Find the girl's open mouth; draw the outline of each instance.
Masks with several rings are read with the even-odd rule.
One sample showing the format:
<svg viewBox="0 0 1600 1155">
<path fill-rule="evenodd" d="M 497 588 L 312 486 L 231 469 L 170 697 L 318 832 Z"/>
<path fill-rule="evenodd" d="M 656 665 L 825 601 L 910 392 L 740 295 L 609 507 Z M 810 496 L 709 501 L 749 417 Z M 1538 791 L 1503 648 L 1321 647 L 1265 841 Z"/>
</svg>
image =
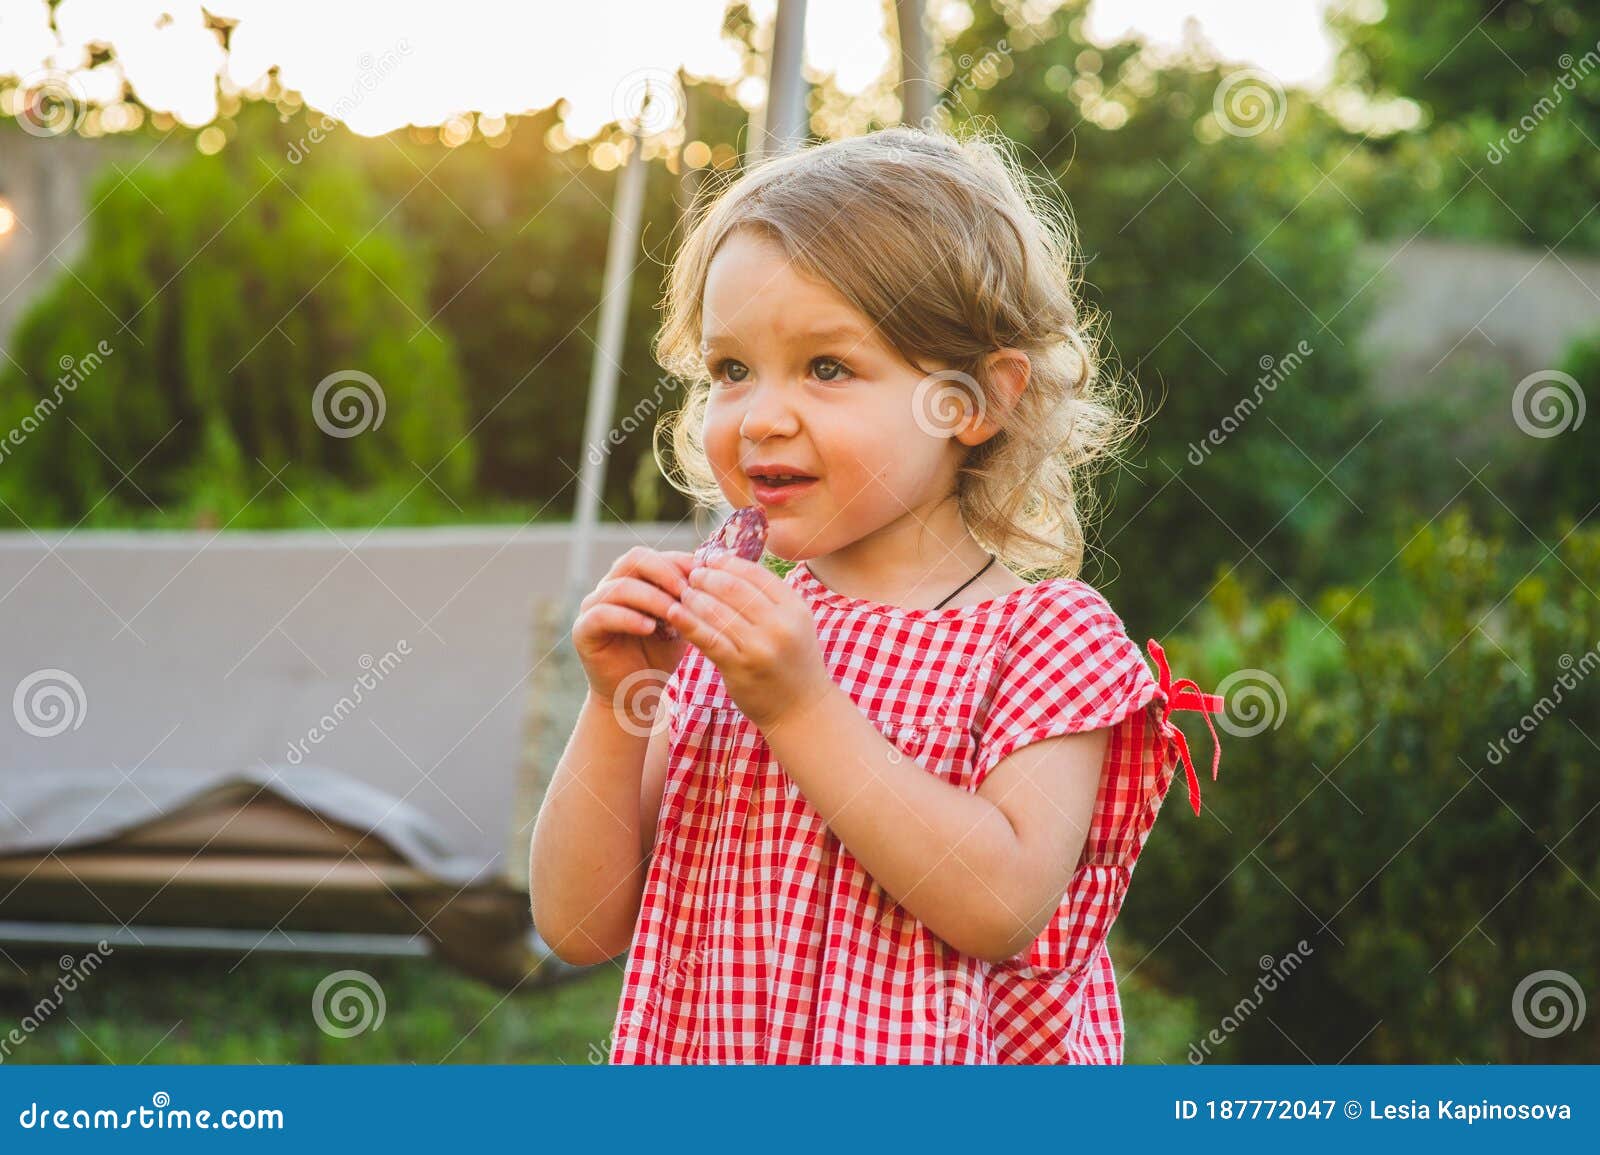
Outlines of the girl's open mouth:
<svg viewBox="0 0 1600 1155">
<path fill-rule="evenodd" d="M 752 479 L 755 499 L 764 506 L 783 504 L 795 500 L 810 490 L 817 482 L 817 478 L 805 476 L 754 476 Z"/>
</svg>

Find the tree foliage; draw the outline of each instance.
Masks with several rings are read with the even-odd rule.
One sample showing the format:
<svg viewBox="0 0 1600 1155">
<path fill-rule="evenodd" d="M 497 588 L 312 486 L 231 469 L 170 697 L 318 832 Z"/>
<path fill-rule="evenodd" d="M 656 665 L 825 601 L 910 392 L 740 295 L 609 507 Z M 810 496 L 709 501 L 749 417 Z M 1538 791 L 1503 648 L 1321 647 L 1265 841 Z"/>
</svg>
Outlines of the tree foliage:
<svg viewBox="0 0 1600 1155">
<path fill-rule="evenodd" d="M 1163 884 L 1132 887 L 1122 918 L 1134 940 L 1162 945 L 1148 963 L 1150 977 L 1230 1021 L 1208 1062 L 1566 1062 L 1593 1059 L 1592 1026 L 1543 1038 L 1522 1026 L 1544 1027 L 1555 1002 L 1535 1009 L 1525 989 L 1514 1011 L 1519 984 L 1538 971 L 1560 971 L 1582 991 L 1600 983 L 1600 784 L 1593 773 L 1600 728 L 1600 602 L 1572 575 L 1600 576 L 1600 532 L 1581 528 L 1547 555 L 1543 545 L 1482 533 L 1458 510 L 1397 540 L 1394 578 L 1374 586 L 1329 589 L 1307 609 L 1283 594 L 1262 599 L 1231 578 L 1219 586 L 1174 660 L 1207 686 L 1229 686 L 1230 724 L 1220 732 L 1224 766 L 1199 819 L 1182 809 L 1179 784 L 1138 868 Z M 1303 952 L 1304 964 L 1269 995 L 1255 987 L 1267 957 L 1278 959 Z M 1199 753 L 1207 750 L 1210 736 L 1179 714 Z"/>
<path fill-rule="evenodd" d="M 1340 81 L 1375 97 L 1404 97 L 1420 102 L 1426 114 L 1419 128 L 1372 144 L 1384 163 L 1370 170 L 1371 182 L 1354 190 L 1374 230 L 1406 237 L 1418 232 L 1600 251 L 1600 215 L 1592 212 L 1600 179 L 1600 8 L 1567 0 L 1539 3 L 1528 0 L 1387 0 L 1377 21 L 1354 5 L 1336 9 L 1331 18 L 1343 44 L 1338 67 Z"/>
<path fill-rule="evenodd" d="M 398 141 L 378 154 L 373 177 L 409 235 L 416 237 L 432 273 L 430 305 L 458 350 L 479 458 L 477 488 L 484 494 L 531 502 L 551 517 L 570 513 L 587 447 L 583 442 L 587 402 L 594 362 L 605 264 L 619 170 L 601 171 L 587 164 L 587 149 L 554 154 L 544 143 L 557 118 L 549 111 L 526 119 L 501 149 L 464 148 L 445 153 L 437 146 Z M 598 447 L 608 458 L 603 516 L 675 518 L 687 512 L 687 503 L 661 479 L 653 456 L 651 429 L 681 401 L 679 387 L 655 365 L 650 344 L 667 268 L 677 241 L 687 177 L 650 160 L 647 167 L 640 249 L 633 255 L 627 332 L 619 364 L 613 434 Z M 690 89 L 694 121 L 715 140 L 734 137 L 727 101 L 711 86 Z M 730 165 L 737 155 L 726 145 L 717 158 Z"/>
<path fill-rule="evenodd" d="M 992 125 L 1019 143 L 1021 156 L 1071 209 L 1084 253 L 1083 296 L 1102 319 L 1108 371 L 1139 389 L 1148 418 L 1145 440 L 1104 490 L 1111 509 L 1100 527 L 1096 574 L 1142 626 L 1161 631 L 1179 622 L 1213 581 L 1218 558 L 1254 551 L 1253 564 L 1311 581 L 1335 577 L 1358 560 L 1336 547 L 1360 513 L 1346 497 L 1366 460 L 1360 331 L 1367 315 L 1357 250 L 1361 219 L 1328 178 L 1335 129 L 1298 95 L 1269 94 L 1261 126 L 1219 116 L 1217 92 L 1236 82 L 1230 70 L 1198 60 L 1183 67 L 1156 68 L 1138 43 L 1097 49 L 1081 36 L 1081 5 L 1072 5 L 1024 37 L 992 11 L 963 33 L 959 58 L 990 62 L 952 84 L 953 104 L 968 119 Z"/>
<path fill-rule="evenodd" d="M 0 461 L 0 491 L 16 516 L 30 524 L 100 522 L 177 508 L 224 520 L 259 498 L 263 516 L 298 506 L 304 495 L 380 487 L 413 505 L 436 504 L 464 491 L 472 476 L 473 454 L 451 338 L 429 319 L 426 269 L 385 214 L 358 168 L 326 163 L 315 151 L 299 165 L 290 165 L 271 111 L 253 107 L 244 114 L 263 146 L 106 173 L 92 195 L 83 257 L 33 304 L 18 327 L 0 391 L 0 418 L 25 437 Z"/>
</svg>

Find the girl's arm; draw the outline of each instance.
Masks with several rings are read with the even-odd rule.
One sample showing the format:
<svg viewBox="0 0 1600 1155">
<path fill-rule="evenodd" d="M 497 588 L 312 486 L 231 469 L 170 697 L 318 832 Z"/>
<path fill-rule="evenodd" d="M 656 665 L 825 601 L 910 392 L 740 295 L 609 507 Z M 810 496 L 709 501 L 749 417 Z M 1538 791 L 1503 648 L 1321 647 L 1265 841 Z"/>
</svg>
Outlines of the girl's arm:
<svg viewBox="0 0 1600 1155">
<path fill-rule="evenodd" d="M 537 817 L 530 848 L 530 899 L 538 931 L 559 958 L 573 965 L 588 965 L 611 959 L 628 949 L 638 916 L 667 762 L 666 722 L 669 698 L 663 695 L 648 739 L 622 727 L 611 703 L 589 693 Z"/>
<path fill-rule="evenodd" d="M 889 742 L 837 684 L 808 703 L 774 720 L 764 733 L 774 755 L 841 842 L 891 897 L 948 943 L 965 953 L 996 963 L 1013 958 L 1034 940 L 1059 906 L 1085 844 L 1107 747 L 1108 732 L 1103 729 L 1043 739 L 1018 749 L 995 765 L 973 794 L 932 774 Z"/>
</svg>

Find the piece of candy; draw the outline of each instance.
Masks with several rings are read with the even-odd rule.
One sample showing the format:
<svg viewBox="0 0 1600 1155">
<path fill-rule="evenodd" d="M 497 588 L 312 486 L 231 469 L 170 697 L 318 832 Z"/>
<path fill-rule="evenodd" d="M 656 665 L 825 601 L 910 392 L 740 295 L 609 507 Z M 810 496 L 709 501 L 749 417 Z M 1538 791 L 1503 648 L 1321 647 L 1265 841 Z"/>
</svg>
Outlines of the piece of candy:
<svg viewBox="0 0 1600 1155">
<path fill-rule="evenodd" d="M 764 511 L 758 504 L 734 510 L 718 529 L 699 546 L 694 554 L 692 568 L 697 569 L 704 565 L 713 557 L 722 553 L 733 553 L 749 561 L 759 561 L 765 548 L 769 524 Z M 654 637 L 661 640 L 674 641 L 679 639 L 680 633 L 664 620 L 658 619 Z"/>
</svg>

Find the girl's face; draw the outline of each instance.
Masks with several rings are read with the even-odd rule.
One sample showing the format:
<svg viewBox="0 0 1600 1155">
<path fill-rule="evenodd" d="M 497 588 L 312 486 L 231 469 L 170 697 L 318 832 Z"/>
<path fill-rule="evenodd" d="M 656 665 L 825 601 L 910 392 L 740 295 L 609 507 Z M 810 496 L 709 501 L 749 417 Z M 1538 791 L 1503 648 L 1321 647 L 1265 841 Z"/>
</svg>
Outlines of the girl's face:
<svg viewBox="0 0 1600 1155">
<path fill-rule="evenodd" d="M 966 446 L 928 416 L 930 400 L 939 391 L 918 386 L 942 365 L 915 369 L 877 334 L 871 322 L 829 285 L 800 275 L 774 240 L 740 229 L 724 241 L 709 267 L 702 307 L 702 349 L 712 380 L 703 431 L 706 454 L 724 496 L 734 508 L 761 504 L 769 520 L 768 551 L 792 562 L 828 554 L 894 525 L 921 522 L 952 493 Z M 784 485 L 762 479 L 763 472 L 799 473 L 809 479 Z"/>
</svg>

